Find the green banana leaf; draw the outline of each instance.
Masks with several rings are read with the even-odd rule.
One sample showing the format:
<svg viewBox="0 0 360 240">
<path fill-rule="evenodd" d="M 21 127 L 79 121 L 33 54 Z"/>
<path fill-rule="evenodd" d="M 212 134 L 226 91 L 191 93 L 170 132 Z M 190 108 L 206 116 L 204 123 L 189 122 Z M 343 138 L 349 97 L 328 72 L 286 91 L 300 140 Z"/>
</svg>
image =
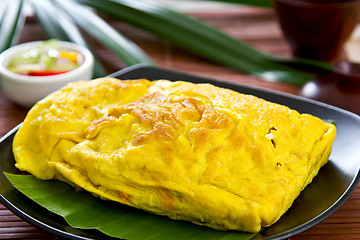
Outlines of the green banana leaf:
<svg viewBox="0 0 360 240">
<path fill-rule="evenodd" d="M 0 53 L 8 48 L 14 44 L 23 26 L 25 18 L 22 12 L 23 4 L 23 0 L 3 0 L 0 6 L 2 8 L 0 14 Z"/>
<path fill-rule="evenodd" d="M 57 214 L 62 216 L 71 227 L 85 229 L 96 229 L 110 236 L 124 239 L 135 240 L 151 239 L 164 240 L 172 239 L 173 240 L 200 240 L 204 239 L 209 240 L 214 240 L 218 239 L 227 240 L 249 240 L 257 234 L 232 231 L 219 231 L 206 227 L 199 226 L 188 222 L 172 220 L 168 218 L 151 214 L 116 203 L 102 200 L 93 196 L 87 192 L 77 192 L 69 185 L 63 182 L 57 181 L 47 181 L 39 180 L 31 175 L 20 175 L 5 173 L 9 181 L 21 192 L 40 205 Z"/>
</svg>

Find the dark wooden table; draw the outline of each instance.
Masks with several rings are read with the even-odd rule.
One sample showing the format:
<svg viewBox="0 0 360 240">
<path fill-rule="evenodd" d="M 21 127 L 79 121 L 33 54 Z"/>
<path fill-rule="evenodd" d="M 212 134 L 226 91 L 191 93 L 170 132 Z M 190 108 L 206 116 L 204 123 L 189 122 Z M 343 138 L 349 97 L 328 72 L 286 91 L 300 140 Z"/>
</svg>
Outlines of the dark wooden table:
<svg viewBox="0 0 360 240">
<path fill-rule="evenodd" d="M 215 78 L 226 81 L 235 82 L 258 87 L 280 91 L 296 95 L 300 95 L 304 93 L 302 88 L 287 84 L 264 81 L 251 76 L 247 76 L 237 71 L 206 61 L 178 48 L 167 41 L 122 22 L 112 20 L 108 20 L 113 26 L 126 36 L 134 41 L 149 54 L 159 67 Z M 290 48 L 283 38 L 272 11 L 255 8 L 232 8 L 231 11 L 210 11 L 198 13 L 194 12 L 188 13 L 206 21 L 222 29 L 237 38 L 241 39 L 266 52 L 281 56 L 290 56 Z M 359 186 L 344 205 L 330 217 L 309 230 L 291 238 L 295 240 L 304 239 L 360 239 L 360 188 Z M 0 239 L 60 239 L 55 236 L 33 226 L 16 216 L 0 204 Z M 324 82 L 314 82 L 312 86 L 322 86 L 326 91 L 321 95 L 315 95 L 320 100 L 341 107 L 356 113 L 360 115 L 360 93 L 355 89 L 340 91 L 332 81 Z M 27 111 L 8 100 L 0 90 L 0 131 L 1 137 L 18 124 L 23 121 Z M 93 39 L 88 39 L 94 47 L 93 51 L 99 58 L 104 65 L 107 73 L 114 72 L 125 67 L 120 61 Z M 23 42 L 46 39 L 41 29 L 33 18 L 28 18 L 19 42 Z M 306 95 L 316 97 L 312 92 Z"/>
</svg>

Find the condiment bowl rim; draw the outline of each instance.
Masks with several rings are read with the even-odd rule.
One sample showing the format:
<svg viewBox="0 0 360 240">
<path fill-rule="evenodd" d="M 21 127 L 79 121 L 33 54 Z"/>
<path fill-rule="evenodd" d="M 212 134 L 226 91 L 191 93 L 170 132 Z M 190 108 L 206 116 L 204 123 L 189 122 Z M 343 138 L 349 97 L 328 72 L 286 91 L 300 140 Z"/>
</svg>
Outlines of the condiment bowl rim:
<svg viewBox="0 0 360 240">
<path fill-rule="evenodd" d="M 42 84 L 48 82 L 54 81 L 54 80 L 62 82 L 63 80 L 64 82 L 68 81 L 68 78 L 81 72 L 92 66 L 93 58 L 94 58 L 91 52 L 85 47 L 75 43 L 71 42 L 62 41 L 58 41 L 58 46 L 61 48 L 66 48 L 74 50 L 80 52 L 84 57 L 84 62 L 77 68 L 67 72 L 55 75 L 47 76 L 31 76 L 23 75 L 12 72 L 7 69 L 7 61 L 11 59 L 14 55 L 20 52 L 35 46 L 45 41 L 31 41 L 33 42 L 28 42 L 16 45 L 6 50 L 0 54 L 0 71 L 1 73 L 14 81 L 30 83 L 37 84 Z"/>
</svg>

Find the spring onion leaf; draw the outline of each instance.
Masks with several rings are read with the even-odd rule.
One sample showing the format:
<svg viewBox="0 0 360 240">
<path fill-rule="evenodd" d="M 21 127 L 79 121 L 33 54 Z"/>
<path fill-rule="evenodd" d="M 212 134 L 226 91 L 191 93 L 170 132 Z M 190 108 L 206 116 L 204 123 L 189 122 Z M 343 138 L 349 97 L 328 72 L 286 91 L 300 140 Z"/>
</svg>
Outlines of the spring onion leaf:
<svg viewBox="0 0 360 240">
<path fill-rule="evenodd" d="M 204 22 L 194 18 L 167 8 L 158 2 L 150 0 L 77 0 L 78 2 L 89 5 L 95 9 L 139 27 L 169 40 L 175 44 L 192 53 L 210 60 L 239 70 L 247 74 L 250 74 L 271 81 L 280 81 L 300 85 L 302 85 L 314 77 L 310 74 L 296 70 L 278 62 L 271 57 L 232 37 L 218 29 L 209 25 Z"/>
<path fill-rule="evenodd" d="M 16 41 L 23 26 L 25 18 L 22 12 L 23 6 L 23 0 L 3 0 L 0 6 L 5 8 L 1 10 L 0 29 L 0 52 L 1 52 L 12 46 Z"/>
<path fill-rule="evenodd" d="M 30 0 L 31 6 L 35 13 L 36 18 L 42 27 L 46 35 L 51 39 L 56 39 L 64 41 L 71 41 L 90 49 L 90 47 L 85 40 L 76 25 L 66 12 L 61 9 L 57 8 L 53 1 L 47 0 Z M 94 73 L 94 77 L 101 77 L 105 75 L 105 71 L 102 66 L 99 60 L 95 56 Z"/>
<path fill-rule="evenodd" d="M 123 36 L 92 11 L 84 6 L 73 1 L 65 0 L 56 1 L 57 4 L 71 15 L 76 22 L 91 35 L 101 42 L 116 55 L 127 65 L 134 65 L 140 63 L 145 63 L 151 65 L 155 65 L 152 61 L 139 47 L 129 40 Z"/>
</svg>

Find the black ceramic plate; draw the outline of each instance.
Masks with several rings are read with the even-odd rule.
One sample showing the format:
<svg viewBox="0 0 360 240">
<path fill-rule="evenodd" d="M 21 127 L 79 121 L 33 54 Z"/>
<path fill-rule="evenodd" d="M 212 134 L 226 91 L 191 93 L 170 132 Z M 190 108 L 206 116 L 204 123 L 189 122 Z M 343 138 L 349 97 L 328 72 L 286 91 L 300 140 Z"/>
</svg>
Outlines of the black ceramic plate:
<svg viewBox="0 0 360 240">
<path fill-rule="evenodd" d="M 180 80 L 198 83 L 209 83 L 234 90 L 242 93 L 255 95 L 267 100 L 285 105 L 302 113 L 309 113 L 324 119 L 335 120 L 338 132 L 333 147 L 329 162 L 322 168 L 314 180 L 300 195 L 286 214 L 275 224 L 265 229 L 254 237 L 254 239 L 283 239 L 300 233 L 317 224 L 335 212 L 346 200 L 355 188 L 359 180 L 360 148 L 360 117 L 347 111 L 321 103 L 276 92 L 257 89 L 251 87 L 228 83 L 167 70 L 143 66 L 137 66 L 126 69 L 110 75 L 122 79 L 130 79 L 145 78 L 153 80 L 159 79 Z M 20 217 L 39 227 L 59 236 L 71 239 L 103 239 L 107 237 L 96 231 L 80 230 L 69 227 L 62 218 L 37 205 L 16 190 L 7 180 L 3 174 L 4 171 L 14 173 L 18 172 L 14 166 L 14 161 L 11 148 L 12 141 L 17 128 L 15 128 L 0 140 L 0 199 L 3 204 Z"/>
</svg>

